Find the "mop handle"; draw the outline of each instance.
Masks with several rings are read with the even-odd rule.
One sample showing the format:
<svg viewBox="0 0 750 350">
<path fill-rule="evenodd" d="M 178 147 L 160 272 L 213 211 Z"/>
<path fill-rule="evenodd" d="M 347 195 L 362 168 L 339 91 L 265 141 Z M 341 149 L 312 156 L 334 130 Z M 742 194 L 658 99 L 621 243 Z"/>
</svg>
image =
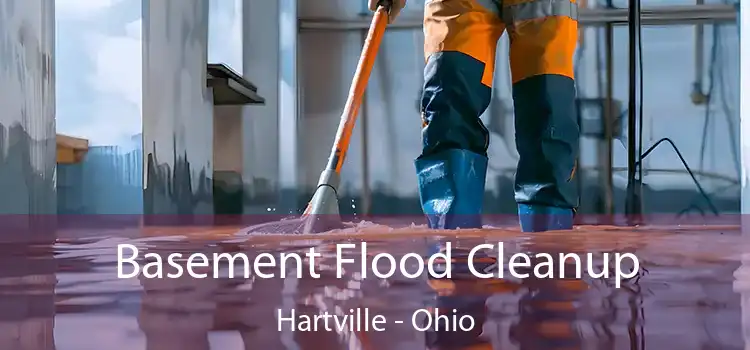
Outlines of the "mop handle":
<svg viewBox="0 0 750 350">
<path fill-rule="evenodd" d="M 326 170 L 333 170 L 336 174 L 340 174 L 350 142 L 357 116 L 368 81 L 388 22 L 388 5 L 381 5 L 374 14 L 352 82 L 346 103 L 342 113 L 335 140 L 326 168 Z"/>
</svg>

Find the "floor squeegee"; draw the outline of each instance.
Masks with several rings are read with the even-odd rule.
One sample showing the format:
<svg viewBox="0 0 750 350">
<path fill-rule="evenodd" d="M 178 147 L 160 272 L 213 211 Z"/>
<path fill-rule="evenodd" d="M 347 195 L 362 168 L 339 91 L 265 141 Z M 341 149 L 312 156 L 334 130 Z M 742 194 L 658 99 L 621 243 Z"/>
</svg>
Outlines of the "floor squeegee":
<svg viewBox="0 0 750 350">
<path fill-rule="evenodd" d="M 389 19 L 389 12 L 391 5 L 391 0 L 382 0 L 372 19 L 360 58 L 356 69 L 342 114 L 332 149 L 326 166 L 320 176 L 317 187 L 306 209 L 301 217 L 287 220 L 265 223 L 249 227 L 243 230 L 244 234 L 263 233 L 295 233 L 299 234 L 318 233 L 344 227 L 340 215 L 337 189 L 339 185 L 341 170 L 343 166 L 365 90 Z"/>
</svg>

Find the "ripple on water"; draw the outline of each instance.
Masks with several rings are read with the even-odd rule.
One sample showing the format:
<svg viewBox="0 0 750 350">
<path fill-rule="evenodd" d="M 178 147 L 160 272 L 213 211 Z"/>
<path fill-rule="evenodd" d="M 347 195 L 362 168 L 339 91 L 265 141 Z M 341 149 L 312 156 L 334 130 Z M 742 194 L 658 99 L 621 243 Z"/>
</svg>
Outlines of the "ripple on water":
<svg viewBox="0 0 750 350">
<path fill-rule="evenodd" d="M 465 349 L 480 342 L 504 349 L 551 349 L 574 348 L 609 349 L 631 348 L 668 349 L 745 348 L 741 318 L 745 313 L 739 300 L 750 275 L 739 268 L 748 243 L 724 228 L 721 235 L 684 228 L 677 230 L 596 228 L 584 227 L 568 232 L 551 232 L 531 235 L 500 228 L 454 232 L 436 232 L 419 225 L 388 226 L 361 220 L 341 230 L 313 236 L 240 236 L 188 230 L 165 232 L 164 236 L 69 239 L 47 247 L 0 247 L 6 253 L 0 257 L 0 311 L 0 349 L 12 348 L 3 333 L 7 326 L 22 327 L 28 331 L 19 335 L 31 339 L 53 339 L 58 350 L 119 349 L 199 350 L 284 349 L 291 343 L 300 349 L 414 349 L 418 348 Z M 510 278 L 482 280 L 461 278 L 437 281 L 424 278 L 410 279 L 398 275 L 388 279 L 364 278 L 358 270 L 347 270 L 342 279 L 335 278 L 335 243 L 360 241 L 367 241 L 370 257 L 384 251 L 399 257 L 411 252 L 426 254 L 445 240 L 466 248 L 482 243 L 504 242 L 504 259 L 517 252 L 555 254 L 560 252 L 635 253 L 640 259 L 643 272 L 616 290 L 612 280 Z M 143 250 L 164 255 L 174 252 L 190 253 L 243 252 L 251 258 L 262 253 L 304 252 L 311 247 L 322 253 L 317 266 L 322 277 L 316 280 L 308 275 L 266 279 L 257 276 L 228 278 L 228 265 L 221 266 L 220 278 L 117 279 L 116 245 L 132 244 Z M 386 333 L 326 332 L 298 333 L 278 332 L 275 321 L 279 309 L 312 316 L 326 311 L 344 316 L 350 309 L 364 308 L 392 319 L 401 319 L 406 323 L 392 326 Z M 434 306 L 455 309 L 458 315 L 472 315 L 482 332 L 414 332 L 409 320 L 415 309 Z"/>
</svg>

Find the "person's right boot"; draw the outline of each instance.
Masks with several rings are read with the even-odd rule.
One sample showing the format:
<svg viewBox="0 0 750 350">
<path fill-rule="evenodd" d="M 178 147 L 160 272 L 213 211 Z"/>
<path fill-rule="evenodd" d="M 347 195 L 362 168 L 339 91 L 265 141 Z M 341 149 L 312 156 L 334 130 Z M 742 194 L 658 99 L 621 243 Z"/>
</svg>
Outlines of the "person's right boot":
<svg viewBox="0 0 750 350">
<path fill-rule="evenodd" d="M 573 209 L 530 204 L 518 204 L 518 212 L 520 225 L 523 232 L 538 232 L 554 230 L 567 230 L 572 229 L 573 225 L 574 213 Z"/>
<path fill-rule="evenodd" d="M 415 161 L 415 165 L 418 179 L 419 192 L 422 209 L 427 218 L 429 227 L 435 229 L 481 228 L 481 218 L 488 160 L 486 156 L 465 150 L 457 149 L 449 149 L 431 155 L 420 157 Z"/>
</svg>

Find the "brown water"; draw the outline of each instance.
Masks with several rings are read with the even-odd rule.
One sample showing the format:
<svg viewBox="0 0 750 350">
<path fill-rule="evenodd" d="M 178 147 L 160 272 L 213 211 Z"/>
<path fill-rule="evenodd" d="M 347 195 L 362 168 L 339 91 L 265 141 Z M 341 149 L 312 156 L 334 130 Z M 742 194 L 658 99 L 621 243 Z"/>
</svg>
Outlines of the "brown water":
<svg viewBox="0 0 750 350">
<path fill-rule="evenodd" d="M 350 349 L 384 350 L 419 349 L 746 349 L 742 319 L 750 319 L 750 310 L 743 310 L 741 300 L 750 296 L 750 273 L 745 280 L 740 268 L 742 253 L 748 249 L 736 228 L 658 229 L 579 228 L 571 232 L 553 232 L 529 235 L 510 230 L 468 231 L 442 238 L 462 247 L 503 241 L 505 258 L 515 252 L 540 253 L 635 253 L 643 267 L 637 277 L 624 282 L 620 289 L 614 287 L 615 280 L 514 278 L 433 280 L 398 277 L 382 280 L 347 270 L 342 279 L 331 268 L 335 242 L 367 240 L 370 255 L 386 251 L 398 257 L 412 251 L 426 255 L 439 237 L 418 228 L 396 230 L 369 226 L 355 233 L 286 237 L 236 237 L 231 229 L 102 232 L 88 239 L 86 234 L 61 233 L 57 244 L 46 246 L 0 245 L 0 350 L 119 350 L 300 349 L 323 350 Z M 193 278 L 186 275 L 178 279 L 117 278 L 116 245 L 124 243 L 138 245 L 142 253 L 244 252 L 250 259 L 262 253 L 300 252 L 312 246 L 325 254 L 317 263 L 321 277 L 252 278 Z M 339 314 L 358 307 L 388 319 L 385 332 L 330 331 L 304 332 L 279 331 L 276 317 L 280 309 L 284 314 L 315 315 L 326 311 Z M 456 308 L 457 316 L 471 316 L 476 323 L 472 331 L 416 331 L 410 321 L 415 310 L 436 305 L 447 313 Z"/>
</svg>

